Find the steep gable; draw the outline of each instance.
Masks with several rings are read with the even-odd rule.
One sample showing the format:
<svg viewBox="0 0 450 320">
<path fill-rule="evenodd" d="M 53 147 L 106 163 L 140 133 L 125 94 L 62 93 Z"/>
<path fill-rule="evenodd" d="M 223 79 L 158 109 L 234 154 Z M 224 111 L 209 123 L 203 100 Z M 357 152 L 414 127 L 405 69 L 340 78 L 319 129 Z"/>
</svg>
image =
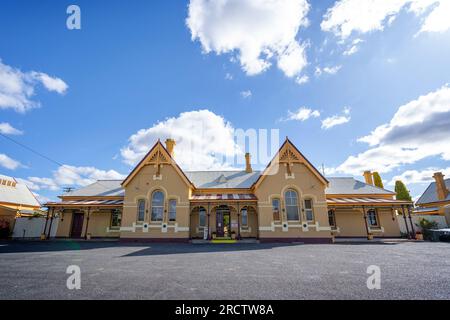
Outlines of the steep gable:
<svg viewBox="0 0 450 320">
<path fill-rule="evenodd" d="M 162 167 L 166 165 L 172 166 L 182 179 L 189 187 L 193 187 L 192 183 L 187 177 L 175 161 L 167 150 L 163 145 L 159 139 L 157 142 L 144 157 L 121 184 L 125 188 L 142 169 L 146 166 L 150 165 L 156 167 L 156 174 L 158 175 Z"/>
<path fill-rule="evenodd" d="M 253 185 L 254 188 L 256 188 L 260 185 L 267 175 L 274 173 L 274 170 L 278 170 L 279 167 L 286 167 L 287 173 L 290 174 L 292 166 L 297 163 L 298 164 L 303 164 L 310 170 L 313 175 L 317 177 L 320 182 L 327 186 L 329 182 L 306 158 L 295 146 L 287 137 L 285 141 L 269 164 L 267 166 L 258 179 Z"/>
</svg>

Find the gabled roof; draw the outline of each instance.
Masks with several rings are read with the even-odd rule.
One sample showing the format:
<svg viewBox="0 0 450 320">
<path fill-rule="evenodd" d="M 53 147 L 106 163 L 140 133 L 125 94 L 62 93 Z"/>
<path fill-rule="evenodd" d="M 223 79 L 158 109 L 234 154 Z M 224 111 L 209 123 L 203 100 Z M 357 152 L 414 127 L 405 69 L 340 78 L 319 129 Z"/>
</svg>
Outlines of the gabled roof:
<svg viewBox="0 0 450 320">
<path fill-rule="evenodd" d="M 99 180 L 92 184 L 86 186 L 80 189 L 64 193 L 61 197 L 111 197 L 124 196 L 124 190 L 121 185 L 122 180 Z"/>
<path fill-rule="evenodd" d="M 427 188 L 425 191 L 417 201 L 416 203 L 417 205 L 421 205 L 429 203 L 443 202 L 450 201 L 450 192 L 447 197 L 447 198 L 443 200 L 439 200 L 437 194 L 436 186 L 436 182 L 432 182 Z M 444 179 L 446 187 L 450 190 L 450 179 Z"/>
<path fill-rule="evenodd" d="M 222 188 L 239 189 L 243 188 L 247 189 L 250 188 L 260 175 L 261 171 L 255 171 L 251 173 L 247 173 L 246 171 L 188 171 L 184 173 L 194 185 L 196 188 L 201 189 L 215 188 L 219 189 Z"/>
<path fill-rule="evenodd" d="M 362 194 L 367 195 L 395 195 L 395 193 L 391 191 L 377 187 L 355 179 L 352 177 L 328 177 L 329 185 L 324 192 L 328 195 L 349 195 L 353 194 L 360 195 Z"/>
<path fill-rule="evenodd" d="M 193 186 L 191 181 L 187 177 L 183 171 L 178 165 L 164 146 L 159 139 L 155 144 L 150 150 L 132 171 L 125 179 L 122 183 L 122 186 L 125 187 L 143 167 L 149 163 L 156 157 L 156 163 L 170 165 L 172 165 L 177 172 L 187 185 Z"/>
<path fill-rule="evenodd" d="M 256 186 L 262 182 L 264 178 L 268 175 L 273 166 L 278 163 L 282 163 L 281 156 L 281 152 L 286 148 L 288 153 L 293 150 L 296 154 L 297 153 L 300 159 L 293 162 L 301 162 L 305 164 L 311 171 L 323 184 L 328 185 L 329 181 L 321 174 L 319 170 L 312 165 L 309 161 L 297 148 L 290 140 L 289 140 L 287 136 L 285 141 L 279 149 L 271 161 L 264 170 L 256 181 L 255 180 L 254 186 Z"/>
<path fill-rule="evenodd" d="M 9 186 L 2 183 L 0 183 L 0 203 L 5 203 L 37 207 L 39 208 L 41 205 L 33 194 L 26 185 L 22 183 L 11 177 L 4 175 L 0 175 L 0 180 L 14 182 L 15 183 L 14 187 L 11 183 Z"/>
</svg>

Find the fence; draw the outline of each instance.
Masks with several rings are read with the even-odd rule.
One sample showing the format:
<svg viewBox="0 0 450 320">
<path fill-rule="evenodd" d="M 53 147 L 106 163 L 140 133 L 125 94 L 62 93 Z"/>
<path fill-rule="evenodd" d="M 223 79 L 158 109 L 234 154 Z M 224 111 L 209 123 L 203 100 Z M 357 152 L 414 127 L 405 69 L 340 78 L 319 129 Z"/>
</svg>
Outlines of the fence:
<svg viewBox="0 0 450 320">
<path fill-rule="evenodd" d="M 21 217 L 23 218 L 17 218 L 15 222 L 12 238 L 16 239 L 25 238 L 27 239 L 32 238 L 39 238 L 44 231 L 45 226 L 46 218 L 39 217 L 29 218 Z M 56 232 L 58 225 L 58 218 L 54 218 L 51 228 L 51 237 L 55 237 Z M 47 235 L 50 227 L 50 221 L 49 219 L 45 232 Z"/>
<path fill-rule="evenodd" d="M 448 227 L 444 216 L 430 215 L 412 215 L 412 220 L 414 227 L 415 231 L 421 231 L 420 224 L 420 220 L 425 219 L 431 222 L 433 221 L 437 223 L 438 224 L 438 228 L 446 228 Z M 403 217 L 399 216 L 398 219 L 399 226 L 402 233 L 407 233 L 407 231 Z M 407 216 L 407 220 L 409 231 L 411 231 L 411 228 L 409 219 Z"/>
</svg>

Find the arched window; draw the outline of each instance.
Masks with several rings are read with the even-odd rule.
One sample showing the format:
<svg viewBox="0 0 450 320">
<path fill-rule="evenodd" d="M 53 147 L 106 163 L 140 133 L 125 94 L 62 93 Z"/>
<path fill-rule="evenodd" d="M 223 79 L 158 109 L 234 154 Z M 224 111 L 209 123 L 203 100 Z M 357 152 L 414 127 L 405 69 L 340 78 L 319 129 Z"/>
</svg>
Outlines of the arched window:
<svg viewBox="0 0 450 320">
<path fill-rule="evenodd" d="M 143 222 L 145 219 L 145 200 L 143 199 L 139 199 L 138 202 L 137 209 L 138 207 L 137 221 L 139 222 Z"/>
<path fill-rule="evenodd" d="M 152 195 L 151 218 L 152 221 L 162 221 L 163 219 L 164 205 L 164 196 L 163 192 L 159 191 L 155 191 Z"/>
<path fill-rule="evenodd" d="M 298 197 L 297 192 L 291 189 L 290 189 L 285 192 L 285 202 L 287 217 L 288 221 L 299 221 Z"/>
<path fill-rule="evenodd" d="M 248 213 L 247 208 L 243 208 L 242 210 L 241 208 L 241 219 L 242 225 L 243 227 L 247 227 L 248 225 Z"/>
<path fill-rule="evenodd" d="M 170 199 L 169 202 L 169 221 L 176 221 L 176 200 L 174 199 Z"/>
<path fill-rule="evenodd" d="M 280 200 L 279 198 L 276 198 L 272 199 L 273 216 L 273 220 L 276 221 L 280 221 Z"/>
<path fill-rule="evenodd" d="M 367 213 L 367 217 L 369 226 L 374 227 L 378 227 L 379 225 L 378 217 L 377 213 L 375 209 L 369 209 Z"/>
<path fill-rule="evenodd" d="M 206 212 L 205 208 L 201 207 L 199 209 L 199 226 L 201 227 L 205 227 L 206 225 Z"/>
<path fill-rule="evenodd" d="M 304 205 L 306 220 L 309 221 L 314 221 L 314 219 L 313 204 L 312 199 L 305 199 L 304 201 Z"/>
</svg>

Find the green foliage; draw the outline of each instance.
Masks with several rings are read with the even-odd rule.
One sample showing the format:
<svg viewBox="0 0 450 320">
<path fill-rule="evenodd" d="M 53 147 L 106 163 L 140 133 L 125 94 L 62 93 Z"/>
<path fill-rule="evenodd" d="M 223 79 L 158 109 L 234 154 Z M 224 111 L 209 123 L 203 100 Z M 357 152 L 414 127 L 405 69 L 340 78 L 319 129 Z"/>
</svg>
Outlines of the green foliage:
<svg viewBox="0 0 450 320">
<path fill-rule="evenodd" d="M 408 190 L 402 181 L 398 180 L 395 184 L 395 189 L 397 200 L 400 200 L 411 201 L 412 199 Z"/>
<path fill-rule="evenodd" d="M 437 222 L 433 221 L 430 221 L 426 219 L 421 219 L 419 223 L 419 224 L 422 229 L 423 236 L 424 240 L 430 240 L 431 238 L 431 232 L 430 230 L 439 228 Z"/>
<path fill-rule="evenodd" d="M 374 185 L 380 188 L 384 188 L 384 187 L 381 177 L 378 172 L 373 172 L 373 177 Z"/>
</svg>

